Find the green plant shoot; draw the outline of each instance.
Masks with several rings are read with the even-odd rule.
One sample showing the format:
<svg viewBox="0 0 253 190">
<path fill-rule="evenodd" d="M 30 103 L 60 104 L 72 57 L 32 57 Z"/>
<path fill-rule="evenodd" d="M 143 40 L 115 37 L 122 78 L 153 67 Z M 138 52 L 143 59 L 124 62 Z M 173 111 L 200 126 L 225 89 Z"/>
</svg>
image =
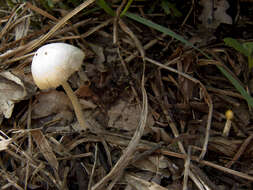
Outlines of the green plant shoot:
<svg viewBox="0 0 253 190">
<path fill-rule="evenodd" d="M 237 39 L 229 38 L 225 38 L 224 41 L 226 45 L 233 48 L 244 55 L 248 58 L 248 63 L 249 69 L 253 68 L 253 42 L 249 42 L 241 43 L 236 40 Z"/>
</svg>

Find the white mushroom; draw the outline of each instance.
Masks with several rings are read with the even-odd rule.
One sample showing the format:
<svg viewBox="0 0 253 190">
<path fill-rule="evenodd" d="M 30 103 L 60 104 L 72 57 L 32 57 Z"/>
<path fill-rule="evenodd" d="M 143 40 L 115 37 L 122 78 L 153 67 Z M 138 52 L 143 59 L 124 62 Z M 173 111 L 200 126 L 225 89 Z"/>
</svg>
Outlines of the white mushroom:
<svg viewBox="0 0 253 190">
<path fill-rule="evenodd" d="M 89 127 L 83 117 L 82 109 L 76 96 L 67 81 L 71 74 L 72 74 L 76 71 L 78 71 L 82 64 L 85 55 L 83 51 L 76 47 L 65 43 L 53 43 L 43 46 L 38 49 L 33 58 L 32 65 L 32 72 L 33 78 L 36 84 L 40 89 L 44 89 L 55 88 L 62 85 L 73 105 L 75 113 L 76 113 L 77 119 L 82 128 L 86 129 Z"/>
</svg>

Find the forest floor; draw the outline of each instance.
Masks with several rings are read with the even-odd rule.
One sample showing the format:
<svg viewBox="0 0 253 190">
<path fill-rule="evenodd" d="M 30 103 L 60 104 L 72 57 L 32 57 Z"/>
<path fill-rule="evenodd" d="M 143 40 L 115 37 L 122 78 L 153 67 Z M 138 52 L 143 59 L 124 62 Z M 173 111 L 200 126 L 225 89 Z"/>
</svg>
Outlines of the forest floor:
<svg viewBox="0 0 253 190">
<path fill-rule="evenodd" d="M 126 190 L 232 190 L 253 190 L 253 146 L 251 146 L 253 137 L 253 100 L 251 96 L 253 92 L 253 2 L 249 0 L 202 0 L 196 1 L 176 0 L 126 0 L 118 1 L 91 0 L 81 1 L 75 0 L 63 2 L 55 0 L 41 1 L 21 1 L 17 3 L 8 0 L 0 2 L 0 151 L 0 189 L 82 189 L 97 190 L 101 189 Z M 68 82 L 79 100 L 88 129 L 83 130 L 77 119 L 71 102 L 61 86 L 54 89 L 42 90 L 37 87 L 33 79 L 31 67 L 36 50 L 44 45 L 58 42 L 72 44 L 80 49 L 86 54 L 81 68 L 69 77 Z"/>
</svg>

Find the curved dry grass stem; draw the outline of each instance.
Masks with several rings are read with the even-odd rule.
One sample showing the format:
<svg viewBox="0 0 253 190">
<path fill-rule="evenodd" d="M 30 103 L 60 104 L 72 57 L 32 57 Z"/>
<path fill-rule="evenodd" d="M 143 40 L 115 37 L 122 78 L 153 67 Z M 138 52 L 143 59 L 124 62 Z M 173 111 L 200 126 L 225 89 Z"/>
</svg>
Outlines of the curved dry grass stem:
<svg viewBox="0 0 253 190">
<path fill-rule="evenodd" d="M 96 143 L 95 149 L 95 153 L 94 157 L 95 157 L 94 163 L 92 169 L 92 170 L 89 181 L 88 186 L 88 190 L 92 190 L 91 189 L 92 182 L 96 167 L 97 163 L 97 159 L 98 155 L 97 157 L 98 151 L 98 144 Z"/>
<path fill-rule="evenodd" d="M 67 21 L 79 12 L 91 4 L 95 2 L 95 0 L 88 0 L 86 1 L 77 7 L 61 19 L 48 33 L 37 40 L 29 47 L 25 50 L 24 54 L 29 52 L 33 50 L 34 49 L 39 46 L 52 36 L 56 31 L 64 25 L 65 25 Z"/>
<path fill-rule="evenodd" d="M 199 157 L 199 159 L 203 159 L 206 153 L 209 139 L 209 134 L 213 112 L 213 105 L 212 100 L 207 91 L 204 85 L 198 80 L 192 77 L 185 73 L 179 71 L 175 69 L 162 64 L 156 61 L 146 57 L 145 59 L 151 63 L 152 63 L 160 67 L 170 71 L 178 74 L 194 82 L 195 83 L 199 84 L 202 90 L 204 97 L 205 100 L 208 105 L 209 109 L 207 123 L 206 127 L 206 131 L 205 138 L 201 153 Z M 175 136 L 176 138 L 179 134 L 177 129 L 175 125 L 170 125 Z M 181 153 L 185 153 L 185 151 L 182 146 L 179 142 L 180 150 L 183 152 Z"/>
<path fill-rule="evenodd" d="M 137 128 L 134 134 L 133 138 L 132 138 L 123 154 L 115 165 L 112 169 L 105 177 L 92 187 L 92 190 L 97 190 L 101 189 L 111 180 L 116 177 L 117 177 L 117 175 L 122 173 L 122 172 L 132 159 L 131 155 L 135 152 L 138 144 L 139 144 L 142 134 L 143 134 L 147 119 L 148 111 L 148 101 L 146 91 L 144 85 L 145 81 L 144 77 L 144 73 L 143 71 L 141 87 L 142 93 L 142 110 L 140 120 Z M 145 70 L 145 65 L 144 67 L 144 72 Z"/>
<path fill-rule="evenodd" d="M 190 158 L 191 160 L 199 163 L 216 169 L 229 174 L 248 180 L 253 182 L 253 176 L 249 175 L 248 174 L 233 170 L 205 160 L 199 160 L 199 158 L 195 156 L 190 156 Z M 107 142 L 120 146 L 127 146 L 130 140 L 130 139 L 125 136 L 117 134 L 111 133 L 109 134 L 104 134 L 104 137 Z M 156 152 L 158 153 L 175 158 L 186 159 L 187 155 L 185 154 L 174 152 L 171 151 L 166 148 L 162 148 Z M 154 143 L 143 140 L 141 140 L 137 147 L 138 150 L 149 150 L 153 148 L 156 148 L 157 144 L 158 143 Z M 95 136 L 89 138 L 93 138 L 95 141 L 96 137 Z M 190 171 L 189 175 L 191 173 Z"/>
<path fill-rule="evenodd" d="M 191 159 L 190 161 L 191 152 L 191 148 L 193 147 L 189 146 L 188 148 L 187 155 L 186 160 L 185 158 L 184 171 L 183 186 L 183 190 L 187 190 L 188 188 L 187 186 L 188 182 L 188 178 L 190 170 L 190 165 Z"/>
</svg>

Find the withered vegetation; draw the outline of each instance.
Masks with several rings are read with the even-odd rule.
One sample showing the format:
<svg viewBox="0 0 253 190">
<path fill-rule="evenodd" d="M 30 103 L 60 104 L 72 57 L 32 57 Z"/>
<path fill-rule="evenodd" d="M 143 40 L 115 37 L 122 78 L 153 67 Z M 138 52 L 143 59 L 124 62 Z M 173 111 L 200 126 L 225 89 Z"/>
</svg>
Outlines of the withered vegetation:
<svg viewBox="0 0 253 190">
<path fill-rule="evenodd" d="M 252 189 L 253 174 L 252 119 L 252 110 L 243 97 L 219 70 L 217 66 L 223 67 L 250 94 L 253 90 L 252 73 L 248 66 L 246 57 L 223 43 L 223 37 L 231 37 L 243 41 L 253 40 L 251 13 L 242 12 L 243 7 L 252 6 L 251 1 L 237 1 L 238 4 L 224 0 L 220 0 L 214 12 L 215 22 L 210 26 L 208 1 L 181 1 L 176 3 L 177 9 L 171 8 L 170 14 L 161 8 L 176 1 L 133 1 L 129 11 L 170 29 L 179 34 L 211 57 L 207 59 L 203 54 L 171 37 L 120 14 L 129 1 L 110 1 L 110 5 L 115 12 L 115 16 L 111 16 L 98 6 L 94 0 L 61 2 L 52 0 L 50 6 L 42 1 L 33 1 L 20 3 L 2 2 L 0 10 L 0 132 L 0 189 L 82 189 L 97 190 L 101 189 L 130 190 L 200 189 Z M 81 131 L 68 98 L 61 87 L 46 91 L 39 90 L 32 80 L 31 65 L 33 54 L 41 45 L 54 42 L 64 42 L 77 46 L 85 52 L 86 56 L 81 70 L 70 77 L 69 82 L 77 95 L 84 111 L 86 120 L 90 126 L 90 131 Z M 226 110 L 232 110 L 234 117 L 228 121 L 225 115 Z M 173 10 L 178 10 L 181 16 L 173 14 Z M 227 13 L 226 3 L 231 3 Z"/>
</svg>

